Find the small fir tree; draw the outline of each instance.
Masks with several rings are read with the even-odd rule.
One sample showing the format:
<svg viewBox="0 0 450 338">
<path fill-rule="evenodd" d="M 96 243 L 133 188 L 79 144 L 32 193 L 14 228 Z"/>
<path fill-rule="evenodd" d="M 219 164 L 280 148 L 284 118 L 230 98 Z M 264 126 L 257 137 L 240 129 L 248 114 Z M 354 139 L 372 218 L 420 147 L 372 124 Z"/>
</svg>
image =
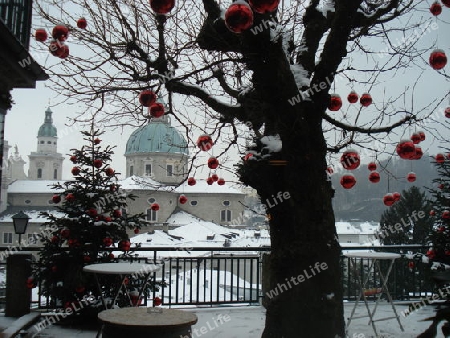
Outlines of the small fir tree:
<svg viewBox="0 0 450 338">
<path fill-rule="evenodd" d="M 83 267 L 88 264 L 113 262 L 119 258 L 130 258 L 130 243 L 126 229 L 135 229 L 136 234 L 146 222 L 141 214 L 131 216 L 122 211 L 127 207 L 126 198 L 134 200 L 136 196 L 124 193 L 117 182 L 117 174 L 109 164 L 114 147 L 102 147 L 100 137 L 103 133 L 92 128 L 90 132 L 82 132 L 87 144 L 80 149 L 73 149 L 70 158 L 74 165 L 72 172 L 74 179 L 63 183 L 56 183 L 51 187 L 57 191 L 52 199 L 64 216 L 60 217 L 48 212 L 41 213 L 48 219 L 43 225 L 50 236 L 42 237 L 43 247 L 39 254 L 39 268 L 35 271 L 36 279 L 41 281 L 41 294 L 50 298 L 50 306 L 54 308 L 73 307 L 82 300 L 91 299 L 82 306 L 83 310 L 94 309 L 101 305 L 98 287 L 92 275 L 83 272 Z M 113 284 L 117 281 L 113 278 L 101 280 L 102 288 L 105 298 L 113 294 Z M 112 248 L 124 252 L 118 257 L 113 257 Z"/>
</svg>

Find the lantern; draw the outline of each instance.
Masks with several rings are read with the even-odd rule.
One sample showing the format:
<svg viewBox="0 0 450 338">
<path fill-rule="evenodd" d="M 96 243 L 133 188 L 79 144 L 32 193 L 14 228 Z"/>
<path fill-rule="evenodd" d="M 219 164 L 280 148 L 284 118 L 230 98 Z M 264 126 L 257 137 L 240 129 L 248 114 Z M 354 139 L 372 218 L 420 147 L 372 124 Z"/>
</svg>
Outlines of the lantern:
<svg viewBox="0 0 450 338">
<path fill-rule="evenodd" d="M 354 91 L 353 90 L 348 94 L 347 98 L 348 102 L 352 104 L 357 102 L 359 98 L 358 94 Z"/>
<path fill-rule="evenodd" d="M 155 103 L 156 99 L 156 95 L 153 91 L 149 90 L 142 90 L 139 96 L 139 101 L 142 106 L 149 107 Z"/>
<path fill-rule="evenodd" d="M 43 42 L 45 42 L 47 40 L 48 36 L 47 31 L 45 29 L 41 28 L 37 29 L 36 29 L 35 33 L 35 37 L 36 41 Z"/>
<path fill-rule="evenodd" d="M 360 102 L 362 106 L 367 107 L 371 104 L 372 104 L 372 98 L 370 94 L 366 93 L 365 93 L 361 95 Z"/>
<path fill-rule="evenodd" d="M 211 149 L 214 144 L 210 135 L 205 134 L 198 137 L 196 145 L 203 151 L 207 151 Z"/>
<path fill-rule="evenodd" d="M 447 62 L 447 58 L 445 52 L 441 49 L 435 49 L 431 54 L 429 58 L 429 62 L 433 69 L 435 70 L 439 70 L 445 67 L 445 66 Z"/>
<path fill-rule="evenodd" d="M 156 211 L 158 211 L 160 208 L 159 204 L 155 202 L 156 203 L 152 203 L 151 206 L 151 210 Z"/>
<path fill-rule="evenodd" d="M 440 164 L 444 163 L 445 161 L 445 155 L 441 153 L 437 154 L 435 157 L 435 161 Z"/>
<path fill-rule="evenodd" d="M 342 106 L 342 101 L 339 95 L 337 94 L 331 94 L 330 97 L 330 101 L 328 105 L 328 109 L 331 111 L 338 111 Z"/>
<path fill-rule="evenodd" d="M 225 184 L 225 180 L 223 178 L 219 178 L 217 182 L 218 185 L 224 185 Z"/>
<path fill-rule="evenodd" d="M 386 194 L 383 198 L 383 203 L 387 206 L 392 206 L 395 202 L 395 201 L 394 197 L 392 193 L 390 193 Z"/>
<path fill-rule="evenodd" d="M 445 6 L 449 8 L 450 8 L 450 0 L 441 0 L 444 5 Z"/>
<path fill-rule="evenodd" d="M 219 166 L 219 162 L 217 158 L 215 157 L 210 157 L 207 162 L 207 164 L 209 168 L 214 170 L 215 169 Z"/>
<path fill-rule="evenodd" d="M 175 5 L 175 1 L 173 0 L 150 0 L 150 6 L 155 13 L 162 15 L 168 14 L 174 7 Z"/>
<path fill-rule="evenodd" d="M 397 154 L 403 159 L 413 159 L 416 154 L 416 148 L 414 144 L 411 140 L 403 140 L 397 145 L 396 150 Z"/>
<path fill-rule="evenodd" d="M 408 182 L 415 182 L 416 180 L 416 174 L 413 172 L 409 172 L 411 173 L 408 173 L 406 178 Z"/>
<path fill-rule="evenodd" d="M 450 219 L 450 211 L 448 210 L 444 210 L 442 214 L 442 218 L 445 219 Z"/>
<path fill-rule="evenodd" d="M 184 195 L 180 195 L 179 199 L 179 203 L 181 204 L 185 204 L 187 201 L 188 200 L 186 196 Z"/>
<path fill-rule="evenodd" d="M 377 169 L 377 166 L 375 162 L 370 162 L 368 165 L 368 170 L 373 171 Z"/>
<path fill-rule="evenodd" d="M 212 174 L 211 177 L 215 182 L 217 182 L 219 178 L 217 174 Z"/>
<path fill-rule="evenodd" d="M 419 144 L 421 141 L 421 136 L 417 133 L 413 133 L 410 138 L 414 145 L 415 144 Z"/>
<path fill-rule="evenodd" d="M 262 14 L 275 11 L 277 8 L 280 0 L 250 0 L 248 1 L 253 10 L 258 13 Z"/>
<path fill-rule="evenodd" d="M 448 107 L 446 108 L 444 113 L 446 118 L 450 118 L 450 107 Z"/>
<path fill-rule="evenodd" d="M 246 2 L 242 0 L 238 0 L 231 4 L 225 13 L 225 24 L 229 30 L 235 33 L 240 33 L 250 28 L 253 24 L 253 13 L 250 7 Z"/>
<path fill-rule="evenodd" d="M 397 192 L 395 192 L 391 195 L 393 195 L 394 199 L 395 202 L 399 201 L 401 197 L 401 194 Z"/>
<path fill-rule="evenodd" d="M 188 185 L 190 186 L 194 186 L 196 183 L 196 181 L 194 177 L 189 177 L 187 181 Z"/>
<path fill-rule="evenodd" d="M 206 181 L 208 185 L 212 185 L 214 183 L 214 179 L 213 181 L 212 177 L 208 177 Z"/>
<path fill-rule="evenodd" d="M 354 150 L 350 150 L 345 151 L 341 157 L 340 161 L 343 166 L 343 168 L 349 170 L 353 170 L 359 167 L 360 163 L 360 159 L 359 154 Z"/>
<path fill-rule="evenodd" d="M 85 18 L 83 17 L 82 17 L 77 20 L 77 27 L 81 29 L 85 29 L 87 26 L 87 22 Z"/>
<path fill-rule="evenodd" d="M 164 105 L 160 103 L 155 103 L 150 106 L 149 111 L 150 115 L 155 118 L 158 118 L 164 115 Z"/>
<path fill-rule="evenodd" d="M 54 27 L 52 31 L 52 37 L 56 40 L 60 41 L 64 41 L 67 40 L 69 33 L 69 32 L 68 28 L 64 25 L 58 25 Z"/>
<path fill-rule="evenodd" d="M 372 171 L 369 175 L 369 181 L 373 183 L 378 183 L 380 180 L 380 174 L 376 171 Z"/>
<path fill-rule="evenodd" d="M 340 184 L 342 185 L 344 189 L 350 189 L 356 184 L 356 180 L 355 177 L 351 174 L 345 174 L 347 175 L 343 175 L 340 180 Z"/>
<path fill-rule="evenodd" d="M 442 11 L 442 7 L 439 2 L 435 1 L 430 7 L 430 9 L 429 9 L 433 16 L 437 16 L 441 14 Z"/>
</svg>

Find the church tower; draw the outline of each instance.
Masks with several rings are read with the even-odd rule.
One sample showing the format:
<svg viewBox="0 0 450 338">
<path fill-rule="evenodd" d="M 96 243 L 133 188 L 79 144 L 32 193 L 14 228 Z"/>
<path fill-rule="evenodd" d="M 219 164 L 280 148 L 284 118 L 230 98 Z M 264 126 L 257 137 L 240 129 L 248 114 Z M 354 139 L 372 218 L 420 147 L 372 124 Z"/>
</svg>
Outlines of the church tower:
<svg viewBox="0 0 450 338">
<path fill-rule="evenodd" d="M 49 107 L 45 112 L 45 118 L 44 122 L 39 129 L 37 137 L 37 152 L 32 152 L 29 156 L 29 163 L 28 179 L 35 180 L 61 180 L 62 174 L 62 168 L 63 156 L 57 152 L 57 128 L 53 125 L 52 112 Z"/>
</svg>

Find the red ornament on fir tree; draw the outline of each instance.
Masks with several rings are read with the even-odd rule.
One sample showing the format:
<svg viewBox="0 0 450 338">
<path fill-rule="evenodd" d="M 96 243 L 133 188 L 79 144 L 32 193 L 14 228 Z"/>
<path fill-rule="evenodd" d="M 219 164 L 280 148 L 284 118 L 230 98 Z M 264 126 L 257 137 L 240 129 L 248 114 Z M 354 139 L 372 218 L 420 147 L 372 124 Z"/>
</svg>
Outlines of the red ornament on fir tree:
<svg viewBox="0 0 450 338">
<path fill-rule="evenodd" d="M 79 175 L 81 170 L 80 167 L 73 167 L 71 171 L 71 173 L 75 176 Z"/>
<path fill-rule="evenodd" d="M 205 134 L 198 137 L 196 144 L 202 151 L 209 151 L 212 147 L 214 143 L 210 135 Z"/>
<path fill-rule="evenodd" d="M 189 177 L 187 181 L 188 185 L 190 186 L 194 186 L 196 183 L 196 181 L 194 177 Z"/>
<path fill-rule="evenodd" d="M 408 267 L 409 269 L 413 269 L 415 266 L 415 265 L 413 261 L 409 261 L 411 262 L 408 262 Z"/>
<path fill-rule="evenodd" d="M 159 118 L 164 115 L 164 105 L 160 103 L 155 103 L 151 105 L 149 109 L 149 113 L 152 117 L 157 118 Z"/>
<path fill-rule="evenodd" d="M 383 203 L 387 206 L 392 206 L 395 202 L 395 201 L 394 197 L 392 193 L 390 193 L 386 194 L 383 198 Z"/>
<path fill-rule="evenodd" d="M 219 178 L 217 174 L 216 175 L 215 173 L 211 175 L 212 179 L 216 182 L 217 182 Z"/>
<path fill-rule="evenodd" d="M 377 166 L 375 162 L 370 162 L 368 165 L 368 170 L 373 171 L 375 171 L 377 168 Z"/>
<path fill-rule="evenodd" d="M 351 174 L 345 174 L 347 175 L 343 175 L 340 180 L 340 184 L 342 185 L 344 189 L 350 189 L 356 184 L 356 180 L 355 177 Z"/>
<path fill-rule="evenodd" d="M 446 118 L 450 118 L 450 107 L 447 107 L 444 112 L 444 114 Z"/>
<path fill-rule="evenodd" d="M 416 155 L 416 148 L 414 144 L 411 140 L 403 140 L 397 145 L 396 150 L 397 154 L 403 159 L 409 159 L 407 160 L 413 159 Z"/>
<path fill-rule="evenodd" d="M 129 240 L 123 240 L 119 242 L 118 246 L 120 250 L 125 251 L 129 251 L 131 246 L 131 244 Z"/>
<path fill-rule="evenodd" d="M 225 13 L 225 24 L 229 30 L 235 33 L 241 33 L 246 30 L 250 28 L 253 24 L 253 13 L 249 5 L 245 1 L 241 0 L 237 0 L 229 6 Z"/>
<path fill-rule="evenodd" d="M 93 208 L 89 208 L 91 209 L 88 209 L 87 214 L 92 217 L 96 217 L 98 214 L 97 209 Z"/>
<path fill-rule="evenodd" d="M 407 174 L 407 178 L 406 176 L 408 182 L 415 182 L 416 180 L 416 174 L 413 172 L 411 172 Z"/>
<path fill-rule="evenodd" d="M 450 211 L 448 210 L 444 210 L 442 214 L 442 218 L 445 219 L 450 219 Z"/>
<path fill-rule="evenodd" d="M 441 14 L 442 10 L 442 7 L 438 1 L 435 1 L 430 7 L 430 9 L 429 9 L 433 16 L 437 16 Z"/>
<path fill-rule="evenodd" d="M 174 7 L 175 5 L 175 0 L 150 0 L 150 6 L 155 13 L 162 15 L 168 14 Z"/>
<path fill-rule="evenodd" d="M 70 230 L 66 228 L 62 229 L 61 229 L 60 233 L 61 237 L 67 239 L 70 235 Z"/>
<path fill-rule="evenodd" d="M 224 185 L 225 184 L 225 180 L 222 178 L 220 178 L 217 180 L 217 184 L 220 185 Z"/>
<path fill-rule="evenodd" d="M 429 62 L 433 69 L 435 70 L 439 70 L 445 67 L 447 62 L 447 58 L 445 52 L 441 49 L 435 49 L 431 54 L 429 58 Z"/>
<path fill-rule="evenodd" d="M 342 106 L 342 100 L 339 94 L 331 94 L 330 96 L 330 100 L 328 105 L 328 109 L 331 111 L 338 111 Z"/>
<path fill-rule="evenodd" d="M 109 167 L 105 169 L 105 172 L 106 176 L 110 177 L 114 175 L 115 173 L 115 171 L 110 167 Z"/>
<path fill-rule="evenodd" d="M 58 236 L 54 235 L 53 237 L 52 235 L 51 242 L 55 244 L 59 243 L 59 241 L 60 241 Z"/>
<path fill-rule="evenodd" d="M 154 306 L 158 306 L 162 305 L 162 301 L 159 297 L 155 297 L 153 300 L 153 304 Z"/>
<path fill-rule="evenodd" d="M 179 198 L 179 203 L 181 204 L 185 204 L 187 201 L 188 200 L 186 196 L 184 195 L 180 195 Z"/>
<path fill-rule="evenodd" d="M 438 153 L 435 157 L 435 161 L 440 164 L 444 163 L 445 161 L 445 155 L 441 153 Z"/>
<path fill-rule="evenodd" d="M 334 172 L 333 168 L 330 166 L 326 168 L 326 170 L 329 175 L 332 175 Z"/>
<path fill-rule="evenodd" d="M 47 41 L 48 35 L 46 30 L 42 28 L 37 28 L 35 32 L 35 37 L 36 41 L 43 42 Z"/>
<path fill-rule="evenodd" d="M 52 37 L 56 40 L 60 41 L 64 41 L 68 38 L 69 32 L 68 28 L 64 25 L 58 25 L 54 27 L 52 31 Z"/>
<path fill-rule="evenodd" d="M 94 167 L 97 168 L 101 168 L 103 164 L 103 161 L 100 159 L 95 159 L 93 162 Z"/>
<path fill-rule="evenodd" d="M 117 209 L 114 209 L 113 212 L 113 217 L 115 218 L 119 218 L 123 215 L 122 214 L 121 210 Z"/>
<path fill-rule="evenodd" d="M 207 164 L 209 168 L 214 170 L 215 169 L 219 166 L 219 162 L 217 158 L 215 157 L 210 157 L 208 160 Z"/>
<path fill-rule="evenodd" d="M 393 195 L 394 199 L 395 202 L 399 201 L 401 198 L 401 194 L 397 192 L 395 192 L 391 195 Z"/>
<path fill-rule="evenodd" d="M 71 157 L 69 158 L 72 163 L 76 164 L 77 162 L 77 157 L 75 155 L 71 155 L 73 156 L 69 156 Z"/>
<path fill-rule="evenodd" d="M 214 183 L 214 179 L 213 181 L 212 177 L 208 177 L 206 181 L 208 185 L 212 185 Z"/>
<path fill-rule="evenodd" d="M 142 106 L 149 107 L 156 102 L 156 95 L 153 91 L 149 90 L 142 90 L 139 96 L 139 101 Z"/>
<path fill-rule="evenodd" d="M 380 180 L 380 174 L 376 171 L 372 171 L 369 175 L 369 181 L 373 183 L 378 183 Z"/>
<path fill-rule="evenodd" d="M 413 133 L 410 138 L 414 145 L 415 144 L 419 144 L 421 141 L 421 136 L 417 133 Z"/>
<path fill-rule="evenodd" d="M 151 206 L 151 210 L 156 211 L 158 211 L 160 208 L 159 204 L 155 202 L 156 203 L 152 203 Z"/>
<path fill-rule="evenodd" d="M 107 247 L 111 246 L 113 243 L 113 242 L 112 238 L 108 237 L 105 237 L 102 242 L 103 242 L 103 244 Z"/>
<path fill-rule="evenodd" d="M 280 0 L 249 0 L 249 3 L 253 10 L 258 13 L 262 14 L 272 12 L 276 10 L 279 4 Z"/>
<path fill-rule="evenodd" d="M 368 107 L 371 103 L 372 105 L 372 98 L 370 94 L 366 93 L 364 93 L 363 95 L 362 93 L 360 100 L 360 104 L 365 107 Z"/>
<path fill-rule="evenodd" d="M 139 234 L 140 230 L 139 228 L 135 228 L 134 231 L 135 234 Z"/>
<path fill-rule="evenodd" d="M 53 195 L 52 199 L 53 203 L 57 204 L 58 203 L 61 201 L 61 196 L 59 195 Z"/>
<path fill-rule="evenodd" d="M 97 145 L 101 143 L 101 139 L 97 138 L 96 137 L 93 141 L 95 145 Z"/>
<path fill-rule="evenodd" d="M 435 210 L 430 210 L 429 215 L 431 216 L 435 216 L 436 213 Z"/>
<path fill-rule="evenodd" d="M 77 20 L 77 27 L 81 29 L 85 29 L 87 26 L 87 20 L 83 17 L 82 17 Z"/>
<path fill-rule="evenodd" d="M 75 200 L 75 196 L 71 193 L 69 193 L 65 196 L 65 200 L 68 202 L 73 202 Z"/>
<path fill-rule="evenodd" d="M 353 170 L 359 167 L 360 163 L 360 157 L 358 153 L 354 150 L 352 149 L 348 149 L 350 150 L 345 151 L 342 156 L 341 155 L 340 161 L 344 169 L 351 170 Z"/>
<path fill-rule="evenodd" d="M 353 104 L 357 102 L 359 98 L 359 95 L 353 90 L 348 94 L 347 99 L 349 103 Z"/>
</svg>

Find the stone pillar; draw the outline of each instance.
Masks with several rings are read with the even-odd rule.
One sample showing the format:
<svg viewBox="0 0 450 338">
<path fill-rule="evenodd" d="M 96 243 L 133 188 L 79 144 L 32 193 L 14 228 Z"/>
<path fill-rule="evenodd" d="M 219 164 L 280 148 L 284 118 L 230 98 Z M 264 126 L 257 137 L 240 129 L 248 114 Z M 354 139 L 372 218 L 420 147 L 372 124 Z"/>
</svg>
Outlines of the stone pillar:
<svg viewBox="0 0 450 338">
<path fill-rule="evenodd" d="M 31 264 L 32 260 L 32 254 L 29 252 L 13 252 L 11 255 L 7 257 L 6 294 L 5 317 L 20 317 L 26 314 L 30 313 L 31 297 L 31 289 L 27 289 L 27 280 L 30 276 L 32 272 Z"/>
</svg>

